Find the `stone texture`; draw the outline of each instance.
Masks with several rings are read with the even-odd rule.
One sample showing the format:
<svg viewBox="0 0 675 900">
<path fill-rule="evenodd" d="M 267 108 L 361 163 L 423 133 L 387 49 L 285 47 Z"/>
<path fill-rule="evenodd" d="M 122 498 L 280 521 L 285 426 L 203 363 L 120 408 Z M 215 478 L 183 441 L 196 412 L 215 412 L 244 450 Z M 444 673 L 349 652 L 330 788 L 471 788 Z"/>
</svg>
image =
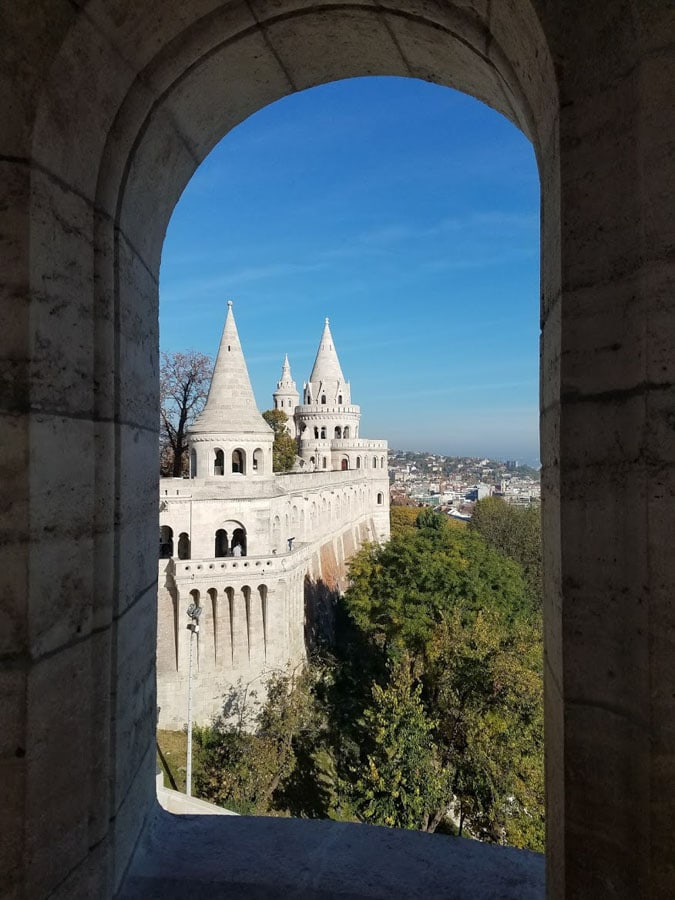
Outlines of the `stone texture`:
<svg viewBox="0 0 675 900">
<path fill-rule="evenodd" d="M 0 661 L 2 709 L 2 869 L 5 891 L 16 896 L 110 896 L 119 884 L 154 801 L 152 654 L 137 644 L 139 634 L 152 642 L 154 612 L 142 591 L 155 581 L 156 275 L 166 223 L 177 198 L 210 145 L 244 117 L 279 96 L 335 78 L 371 73 L 412 75 L 467 89 L 518 122 L 534 141 L 542 182 L 542 448 L 545 534 L 548 842 L 548 894 L 554 898 L 602 895 L 665 898 L 675 895 L 673 862 L 675 723 L 672 693 L 673 564 L 672 354 L 673 8 L 659 0 L 537 0 L 408 2 L 347 8 L 313 0 L 243 3 L 20 0 L 3 8 L 0 44 L 2 298 L 8 309 L 0 338 L 0 425 L 2 429 L 1 580 L 4 620 Z M 380 838 L 341 843 L 345 875 L 326 880 L 348 896 L 371 890 L 370 872 L 395 896 L 432 884 L 437 895 L 463 882 L 439 860 L 414 866 L 401 846 L 375 871 Z M 312 891 L 311 873 L 328 864 L 340 830 L 318 823 L 249 823 L 251 836 L 281 827 L 288 853 L 283 892 Z M 156 886 L 181 889 L 201 846 L 198 818 L 174 831 Z M 471 859 L 461 871 L 469 896 L 509 896 L 495 870 L 481 863 L 499 849 L 468 846 Z M 356 516 L 364 497 L 356 490 L 343 498 Z M 323 510 L 308 505 L 305 528 L 316 526 Z M 345 556 L 353 550 L 356 534 L 342 534 Z M 309 566 L 321 577 L 320 553 L 313 552 Z M 53 439 L 56 461 L 44 456 L 46 439 Z M 253 870 L 244 852 L 240 873 Z M 427 836 L 393 836 L 411 843 Z M 304 864 L 313 846 L 314 870 Z"/>
<path fill-rule="evenodd" d="M 544 863 L 542 855 L 440 835 L 343 823 L 268 818 L 197 816 L 171 817 L 159 810 L 146 837 L 141 853 L 119 895 L 119 900 L 145 900 L 191 896 L 206 898 L 226 897 L 273 898 L 284 896 L 306 900 L 330 898 L 392 898 L 451 897 L 455 900 L 540 900 L 544 887 Z M 192 847 L 190 855 L 183 852 L 186 846 Z M 181 858 L 180 868 L 172 861 Z"/>
</svg>

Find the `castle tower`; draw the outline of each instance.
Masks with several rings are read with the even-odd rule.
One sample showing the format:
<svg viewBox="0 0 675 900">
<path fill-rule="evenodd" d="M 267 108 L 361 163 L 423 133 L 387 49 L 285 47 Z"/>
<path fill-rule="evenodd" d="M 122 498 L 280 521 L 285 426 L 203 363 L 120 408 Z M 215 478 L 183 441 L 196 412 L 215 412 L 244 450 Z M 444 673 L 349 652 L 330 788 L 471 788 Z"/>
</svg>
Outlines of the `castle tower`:
<svg viewBox="0 0 675 900">
<path fill-rule="evenodd" d="M 360 407 L 351 403 L 350 383 L 344 378 L 327 317 L 310 378 L 303 386 L 303 403 L 296 408 L 296 432 L 298 436 L 299 454 L 309 468 L 320 469 L 346 468 L 350 465 L 346 450 L 358 436 Z"/>
<path fill-rule="evenodd" d="M 262 417 L 257 407 L 239 338 L 232 308 L 232 301 L 228 301 L 228 310 L 206 404 L 201 414 L 189 430 L 191 478 L 223 477 L 228 479 L 246 477 L 272 476 L 273 432 Z"/>
<path fill-rule="evenodd" d="M 297 390 L 296 384 L 292 377 L 290 366 L 287 353 L 283 363 L 281 378 L 277 383 L 277 388 L 273 394 L 274 409 L 284 411 L 288 417 L 287 428 L 289 433 L 292 437 L 296 437 L 295 418 L 295 410 L 299 403 L 299 394 Z"/>
</svg>

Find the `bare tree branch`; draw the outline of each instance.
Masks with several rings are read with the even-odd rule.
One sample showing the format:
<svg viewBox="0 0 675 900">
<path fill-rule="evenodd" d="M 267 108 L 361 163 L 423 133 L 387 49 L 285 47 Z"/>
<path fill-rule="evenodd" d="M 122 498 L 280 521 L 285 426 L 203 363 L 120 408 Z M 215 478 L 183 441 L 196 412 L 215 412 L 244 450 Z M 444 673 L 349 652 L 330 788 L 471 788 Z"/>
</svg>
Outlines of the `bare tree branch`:
<svg viewBox="0 0 675 900">
<path fill-rule="evenodd" d="M 187 472 L 188 468 L 186 435 L 188 427 L 193 423 L 205 405 L 213 369 L 213 362 L 210 357 L 195 350 L 190 350 L 183 352 L 161 353 L 160 368 L 160 472 L 162 476 L 179 477 Z"/>
</svg>

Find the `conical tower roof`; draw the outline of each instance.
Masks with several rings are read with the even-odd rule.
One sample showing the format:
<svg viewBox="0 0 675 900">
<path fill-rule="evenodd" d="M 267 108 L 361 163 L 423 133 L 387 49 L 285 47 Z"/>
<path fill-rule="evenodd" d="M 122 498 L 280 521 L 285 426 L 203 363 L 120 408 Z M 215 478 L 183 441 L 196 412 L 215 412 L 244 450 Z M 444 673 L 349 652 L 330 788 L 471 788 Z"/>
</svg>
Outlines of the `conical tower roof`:
<svg viewBox="0 0 675 900">
<path fill-rule="evenodd" d="M 289 360 L 288 359 L 288 354 L 285 354 L 282 370 L 281 378 L 277 384 L 277 389 L 285 388 L 296 389 L 296 384 L 292 377 Z"/>
<path fill-rule="evenodd" d="M 309 382 L 314 385 L 321 383 L 334 385 L 345 381 L 334 345 L 328 318 L 326 318 L 323 332 Z"/>
<path fill-rule="evenodd" d="M 271 430 L 258 410 L 238 334 L 232 308 L 232 301 L 228 301 L 228 310 L 206 404 L 202 412 L 190 429 L 191 433 L 207 432 L 228 433 L 267 433 Z"/>
</svg>

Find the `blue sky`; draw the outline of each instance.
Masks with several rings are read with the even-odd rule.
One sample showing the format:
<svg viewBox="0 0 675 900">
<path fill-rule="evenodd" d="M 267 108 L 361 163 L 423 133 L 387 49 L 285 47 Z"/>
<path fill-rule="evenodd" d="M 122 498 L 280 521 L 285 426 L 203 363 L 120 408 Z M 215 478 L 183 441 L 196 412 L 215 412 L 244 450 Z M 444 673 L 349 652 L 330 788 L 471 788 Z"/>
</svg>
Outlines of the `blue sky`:
<svg viewBox="0 0 675 900">
<path fill-rule="evenodd" d="M 539 184 L 534 153 L 528 141 L 510 122 L 477 101 L 449 89 L 406 78 L 360 78 L 333 83 L 292 95 L 263 109 L 228 134 L 198 169 L 177 205 L 167 231 L 160 277 L 160 329 L 162 350 L 217 351 L 228 299 L 233 299 L 235 315 L 259 408 L 267 409 L 287 351 L 299 390 L 309 375 L 326 315 L 329 319 L 345 377 L 351 381 L 353 401 L 362 406 L 361 435 L 388 439 L 391 447 L 453 454 L 538 459 Z"/>
</svg>

